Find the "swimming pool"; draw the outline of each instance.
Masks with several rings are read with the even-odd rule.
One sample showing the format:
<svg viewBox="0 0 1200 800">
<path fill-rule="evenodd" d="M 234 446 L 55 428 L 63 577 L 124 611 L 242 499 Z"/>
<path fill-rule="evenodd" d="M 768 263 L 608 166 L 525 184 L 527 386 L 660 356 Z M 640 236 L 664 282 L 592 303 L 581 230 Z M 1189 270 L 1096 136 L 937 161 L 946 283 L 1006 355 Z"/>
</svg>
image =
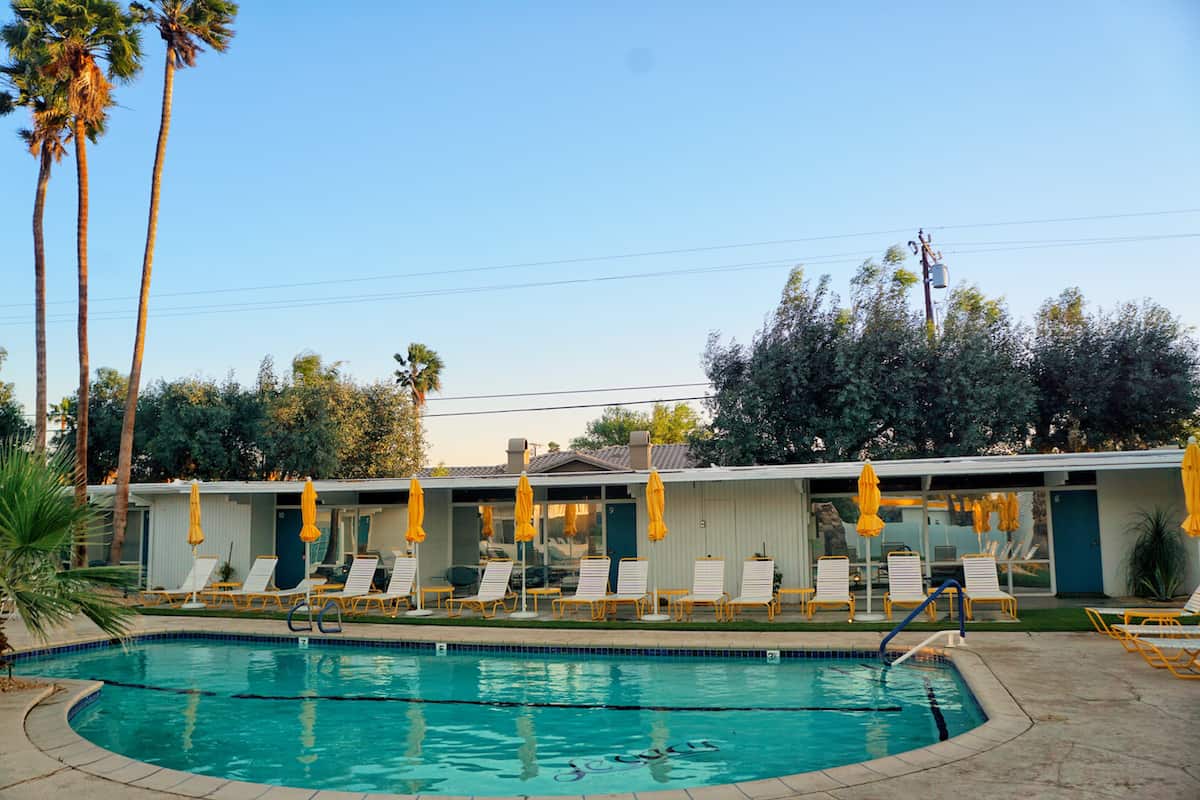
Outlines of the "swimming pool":
<svg viewBox="0 0 1200 800">
<path fill-rule="evenodd" d="M 557 653 L 501 649 L 456 648 L 438 656 L 432 646 L 378 647 L 314 641 L 305 649 L 288 640 L 243 642 L 189 638 L 85 650 L 19 661 L 23 674 L 106 681 L 97 700 L 78 709 L 70 723 L 82 736 L 107 749 L 160 766 L 240 780 L 317 789 L 458 795 L 585 794 L 671 789 L 754 780 L 878 758 L 931 744 L 981 724 L 985 717 L 951 665 L 923 660 L 886 670 L 866 653 L 833 658 L 786 652 L 779 663 L 767 663 L 763 653 L 650 655 L 635 651 Z"/>
</svg>

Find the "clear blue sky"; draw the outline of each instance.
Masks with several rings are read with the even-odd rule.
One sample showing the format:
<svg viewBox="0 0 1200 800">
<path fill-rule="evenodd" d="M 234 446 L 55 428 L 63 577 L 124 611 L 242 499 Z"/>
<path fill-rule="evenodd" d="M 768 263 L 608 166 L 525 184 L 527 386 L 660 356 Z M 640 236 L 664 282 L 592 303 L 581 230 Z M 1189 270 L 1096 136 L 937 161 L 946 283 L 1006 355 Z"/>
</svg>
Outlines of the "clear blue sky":
<svg viewBox="0 0 1200 800">
<path fill-rule="evenodd" d="M 899 233 L 669 255 L 449 274 L 459 268 L 898 229 L 934 228 L 956 281 L 973 281 L 1027 318 L 1044 298 L 1074 284 L 1101 306 L 1150 295 L 1193 324 L 1200 323 L 1200 280 L 1194 239 L 1018 250 L 973 243 L 1199 233 L 1200 213 L 1065 224 L 936 230 L 938 226 L 1200 207 L 1200 4 L 1181 0 L 1143 3 L 865 4 L 831 10 L 798 3 L 392 3 L 244 2 L 232 50 L 179 74 L 163 196 L 145 374 L 149 379 L 197 374 L 251 381 L 265 353 L 283 367 L 299 351 L 312 348 L 362 380 L 389 376 L 394 352 L 416 339 L 445 356 L 445 395 L 688 382 L 703 378 L 699 357 L 709 330 L 747 340 L 776 300 L 790 262 L 808 261 L 844 289 L 856 261 L 912 236 Z M 106 139 L 91 151 L 92 364 L 127 370 L 161 84 L 162 41 L 147 34 L 147 68 L 138 83 L 121 89 Z M 11 356 L 2 373 L 28 407 L 33 397 L 32 263 L 29 224 L 36 166 L 12 135 L 23 120 L 0 120 L 0 340 Z M 51 401 L 74 389 L 74 164 L 67 160 L 52 178 L 47 218 L 51 311 L 49 349 Z M 566 443 L 595 411 L 430 419 L 431 461 L 497 463 L 509 436 Z M 778 265 L 746 271 L 405 298 L 387 294 L 758 262 Z M 169 309 L 298 299 L 310 306 L 168 316 Z M 430 412 L 585 401 L 562 399 L 430 403 Z M 260 291 L 245 287 L 360 277 L 380 279 Z M 584 397 L 589 401 L 689 394 L 688 389 Z"/>
</svg>

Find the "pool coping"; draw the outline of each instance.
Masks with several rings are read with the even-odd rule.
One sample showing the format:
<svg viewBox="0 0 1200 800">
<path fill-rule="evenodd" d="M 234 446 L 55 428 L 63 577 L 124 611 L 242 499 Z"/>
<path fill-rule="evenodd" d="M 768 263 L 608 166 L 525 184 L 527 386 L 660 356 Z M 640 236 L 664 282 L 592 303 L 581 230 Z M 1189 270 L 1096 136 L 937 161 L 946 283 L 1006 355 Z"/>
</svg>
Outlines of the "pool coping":
<svg viewBox="0 0 1200 800">
<path fill-rule="evenodd" d="M 1034 724 L 979 654 L 964 648 L 926 648 L 921 655 L 949 661 L 957 670 L 987 718 L 983 724 L 947 740 L 886 757 L 825 769 L 740 783 L 603 795 L 610 800 L 707 800 L 711 798 L 745 797 L 749 800 L 768 800 L 824 793 L 828 791 L 876 783 L 949 764 L 991 750 L 1025 733 Z M 24 734 L 37 749 L 67 766 L 98 779 L 179 796 L 220 800 L 374 800 L 413 800 L 418 795 L 331 791 L 246 782 L 159 767 L 109 751 L 80 736 L 70 725 L 71 716 L 99 697 L 102 682 L 55 679 L 56 690 L 31 702 L 24 717 Z M 454 649 L 540 652 L 570 654 L 575 651 L 683 651 L 690 655 L 706 648 L 635 648 L 460 644 Z M 134 641 L 186 638 L 206 638 L 239 640 L 297 640 L 299 636 L 232 634 L 215 631 L 134 634 Z M 94 637 L 67 645 L 25 650 L 17 656 L 22 660 L 42 654 L 110 645 L 106 637 Z M 787 648 L 779 649 L 800 658 L 831 652 L 831 648 Z M 434 648 L 434 642 L 407 642 L 391 646 Z M 547 796 L 565 800 L 582 800 L 584 794 Z M 449 795 L 420 794 L 431 800 L 452 800 Z M 501 800 L 488 796 L 476 795 L 476 800 Z M 843 652 L 861 653 L 862 648 L 846 648 Z M 352 638 L 337 644 L 360 644 Z M 717 656 L 721 648 L 707 648 Z"/>
</svg>

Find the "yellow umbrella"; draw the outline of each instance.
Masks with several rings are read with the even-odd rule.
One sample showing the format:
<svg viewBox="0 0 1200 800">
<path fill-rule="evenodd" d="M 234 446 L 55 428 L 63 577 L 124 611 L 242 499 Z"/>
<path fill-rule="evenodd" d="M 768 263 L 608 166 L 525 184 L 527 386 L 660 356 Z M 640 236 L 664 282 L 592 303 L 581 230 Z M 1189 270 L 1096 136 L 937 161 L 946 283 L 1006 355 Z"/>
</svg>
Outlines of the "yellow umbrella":
<svg viewBox="0 0 1200 800">
<path fill-rule="evenodd" d="M 647 537 L 650 542 L 659 542 L 666 538 L 669 531 L 664 521 L 665 503 L 665 488 L 657 470 L 651 468 L 646 489 L 646 505 L 648 518 Z M 659 614 L 659 597 L 656 579 L 652 613 L 643 616 L 642 619 L 648 621 L 665 621 L 669 615 Z"/>
<path fill-rule="evenodd" d="M 298 536 L 304 545 L 304 562 L 305 570 L 304 577 L 306 589 L 305 596 L 305 603 L 309 612 L 309 621 L 311 627 L 311 595 L 309 579 L 310 575 L 310 560 L 309 545 L 319 540 L 322 533 L 316 525 L 318 496 L 313 485 L 311 478 L 306 478 L 306 482 L 301 494 L 301 505 L 302 527 Z"/>
<path fill-rule="evenodd" d="M 999 530 L 1009 533 L 1018 529 L 1020 525 L 1019 514 L 1019 501 L 1016 493 L 1009 492 L 1005 497 L 1000 500 L 998 510 L 998 526 Z"/>
<path fill-rule="evenodd" d="M 564 535 L 572 537 L 576 536 L 578 532 L 577 527 L 577 506 L 573 503 L 569 503 L 565 505 L 564 514 Z"/>
<path fill-rule="evenodd" d="M 974 501 L 972 505 L 972 523 L 973 529 L 977 536 L 979 550 L 982 551 L 982 534 L 986 532 L 990 531 L 990 506 L 989 502 L 985 497 Z"/>
<path fill-rule="evenodd" d="M 490 539 L 494 534 L 493 506 L 483 506 L 481 514 L 482 519 L 481 530 L 481 536 Z"/>
<path fill-rule="evenodd" d="M 407 542 L 413 544 L 413 552 L 416 563 L 415 577 L 417 600 L 417 607 L 406 613 L 406 616 L 429 616 L 428 612 L 424 609 L 419 574 L 419 544 L 425 540 L 427 534 L 423 528 L 424 506 L 423 490 L 417 478 L 413 477 L 410 482 L 408 502 L 408 524 L 405 536 Z"/>
<path fill-rule="evenodd" d="M 1182 477 L 1187 515 L 1181 526 L 1189 536 L 1200 537 L 1200 446 L 1194 436 L 1189 438 L 1182 464 Z"/>
<path fill-rule="evenodd" d="M 521 474 L 516 492 L 514 541 L 518 543 L 525 543 L 532 542 L 536 535 L 536 530 L 533 524 L 533 491 L 524 470 Z M 521 576 L 522 580 L 521 611 L 510 615 L 516 618 L 531 618 L 537 616 L 536 612 L 528 612 L 526 602 L 526 547 L 521 547 Z"/>
<path fill-rule="evenodd" d="M 193 480 L 190 487 L 189 508 L 189 525 L 187 535 L 187 543 L 191 546 L 193 558 L 192 581 L 192 591 L 191 598 L 182 608 L 197 609 L 205 606 L 197 600 L 197 592 L 200 587 L 196 586 L 195 573 L 195 567 L 197 556 L 197 548 L 205 539 L 201 524 L 201 511 L 199 487 L 198 481 Z"/>
<path fill-rule="evenodd" d="M 859 508 L 859 518 L 855 528 L 861 537 L 873 538 L 879 536 L 884 531 L 884 523 L 878 515 L 881 501 L 878 478 L 870 462 L 868 460 L 863 467 L 858 480 L 858 491 L 857 500 Z M 867 596 L 867 614 L 861 617 L 867 619 L 873 617 L 872 604 L 871 544 L 867 541 L 867 568 L 866 572 Z"/>
</svg>

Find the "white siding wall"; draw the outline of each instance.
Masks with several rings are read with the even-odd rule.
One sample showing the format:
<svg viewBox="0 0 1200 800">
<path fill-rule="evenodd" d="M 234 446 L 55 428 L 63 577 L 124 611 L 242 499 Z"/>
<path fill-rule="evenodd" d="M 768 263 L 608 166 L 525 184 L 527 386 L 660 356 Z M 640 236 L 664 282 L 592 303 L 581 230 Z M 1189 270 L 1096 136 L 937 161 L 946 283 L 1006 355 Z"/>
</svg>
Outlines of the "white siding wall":
<svg viewBox="0 0 1200 800">
<path fill-rule="evenodd" d="M 187 494 L 156 496 L 153 506 L 148 585 L 174 588 L 180 585 L 191 566 L 191 549 L 186 542 L 189 519 L 189 499 Z M 240 503 L 232 501 L 225 495 L 201 495 L 202 526 L 206 541 L 198 549 L 200 555 L 215 555 L 223 562 L 229 555 L 231 542 L 233 546 L 232 563 L 239 579 L 244 577 L 250 565 L 251 503 L 247 495 Z"/>
<path fill-rule="evenodd" d="M 742 562 L 766 546 L 767 554 L 775 559 L 785 586 L 805 586 L 803 565 L 802 496 L 796 483 L 788 479 L 688 484 L 669 483 L 665 484 L 665 521 L 670 532 L 664 541 L 652 544 L 646 539 L 647 518 L 643 498 L 638 500 L 638 553 L 651 559 L 651 577 L 661 588 L 690 588 L 694 559 L 708 555 L 725 558 L 725 584 L 727 592 L 735 596 L 740 588 Z"/>
<path fill-rule="evenodd" d="M 440 578 L 449 564 L 450 510 L 450 491 L 445 489 L 425 490 L 425 514 L 423 525 L 426 532 L 426 539 L 419 550 L 420 560 L 421 582 L 428 585 L 433 578 Z M 386 562 L 391 563 L 393 550 L 403 550 L 408 546 L 405 537 L 408 525 L 408 506 L 388 506 L 373 517 L 369 546 L 369 550 L 378 551 Z"/>
<path fill-rule="evenodd" d="M 1152 469 L 1150 470 L 1100 471 L 1097 475 L 1098 505 L 1105 593 L 1112 596 L 1123 596 L 1129 593 L 1126 578 L 1125 561 L 1135 538 L 1126 531 L 1138 509 L 1151 510 L 1159 506 L 1172 512 L 1172 524 L 1179 525 L 1184 517 L 1184 501 L 1180 471 L 1176 469 Z M 1190 559 L 1189 572 L 1183 589 L 1189 593 L 1200 583 L 1200 540 L 1184 538 Z M 1058 553 L 1060 558 L 1069 554 Z"/>
</svg>

